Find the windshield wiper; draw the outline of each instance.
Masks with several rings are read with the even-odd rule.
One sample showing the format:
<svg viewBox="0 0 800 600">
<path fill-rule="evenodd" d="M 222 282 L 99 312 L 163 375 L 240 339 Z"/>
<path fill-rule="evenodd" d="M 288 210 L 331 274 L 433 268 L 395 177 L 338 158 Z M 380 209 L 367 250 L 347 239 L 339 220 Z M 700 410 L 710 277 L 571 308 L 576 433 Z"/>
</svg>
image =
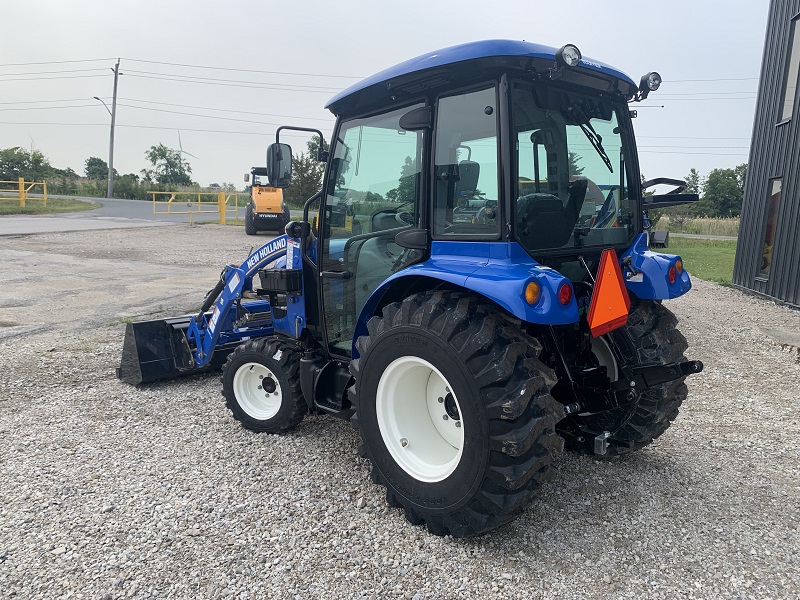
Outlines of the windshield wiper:
<svg viewBox="0 0 800 600">
<path fill-rule="evenodd" d="M 607 154 L 602 145 L 602 138 L 595 131 L 589 119 L 583 110 L 579 106 L 573 105 L 568 108 L 567 111 L 571 118 L 581 129 L 593 147 L 606 165 L 609 171 L 613 173 L 613 166 Z"/>
<path fill-rule="evenodd" d="M 602 145 L 602 139 L 595 131 L 590 123 L 585 124 L 579 122 L 578 124 L 585 135 L 611 172 L 613 173 L 613 167 L 609 157 L 608 156 Z"/>
</svg>

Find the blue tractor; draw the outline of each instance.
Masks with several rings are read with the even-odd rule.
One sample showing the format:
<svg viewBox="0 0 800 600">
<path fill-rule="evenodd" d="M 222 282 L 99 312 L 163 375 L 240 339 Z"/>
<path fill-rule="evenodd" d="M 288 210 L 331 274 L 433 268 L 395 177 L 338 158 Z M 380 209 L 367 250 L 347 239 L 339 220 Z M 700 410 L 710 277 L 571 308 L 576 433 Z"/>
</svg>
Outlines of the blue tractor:
<svg viewBox="0 0 800 600">
<path fill-rule="evenodd" d="M 526 42 L 495 40 L 458 45 L 409 60 L 366 79 L 334 97 L 327 106 L 337 118 L 329 148 L 320 133 L 318 159 L 326 164 L 322 190 L 306 202 L 302 219 L 287 224 L 286 233 L 256 250 L 240 265 L 228 265 L 196 316 L 128 325 L 119 377 L 133 385 L 222 366 L 222 393 L 234 417 L 250 430 L 280 434 L 294 428 L 308 412 L 347 418 L 362 436 L 361 454 L 371 462 L 373 482 L 385 487 L 388 504 L 402 508 L 409 521 L 440 535 L 471 536 L 491 530 L 517 517 L 551 474 L 552 460 L 564 449 L 585 454 L 616 455 L 642 449 L 669 428 L 687 394 L 685 376 L 702 371 L 702 363 L 685 359 L 687 343 L 663 301 L 686 294 L 692 284 L 679 256 L 650 252 L 643 226 L 644 210 L 697 198 L 680 192 L 644 197 L 629 103 L 643 99 L 660 85 L 658 73 L 647 73 L 638 84 L 614 67 L 583 57 L 573 44 L 557 49 Z M 270 186 L 284 188 L 291 182 L 291 147 L 280 142 L 280 132 L 297 127 L 280 127 L 266 155 Z"/>
</svg>

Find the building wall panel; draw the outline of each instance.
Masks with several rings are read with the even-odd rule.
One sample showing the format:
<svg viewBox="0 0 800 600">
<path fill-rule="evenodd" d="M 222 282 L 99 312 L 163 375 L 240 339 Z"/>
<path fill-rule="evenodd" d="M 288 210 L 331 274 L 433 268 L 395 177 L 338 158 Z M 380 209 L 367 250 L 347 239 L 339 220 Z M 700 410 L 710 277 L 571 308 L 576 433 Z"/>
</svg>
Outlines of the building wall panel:
<svg viewBox="0 0 800 600">
<path fill-rule="evenodd" d="M 788 122 L 780 123 L 781 105 L 789 57 L 792 20 L 800 14 L 800 0 L 772 0 L 767 25 L 749 160 L 733 280 L 733 284 L 800 307 L 800 90 L 795 94 L 794 113 Z M 769 279 L 765 280 L 759 276 L 767 216 L 767 207 L 772 181 L 776 176 L 783 179 Z"/>
</svg>

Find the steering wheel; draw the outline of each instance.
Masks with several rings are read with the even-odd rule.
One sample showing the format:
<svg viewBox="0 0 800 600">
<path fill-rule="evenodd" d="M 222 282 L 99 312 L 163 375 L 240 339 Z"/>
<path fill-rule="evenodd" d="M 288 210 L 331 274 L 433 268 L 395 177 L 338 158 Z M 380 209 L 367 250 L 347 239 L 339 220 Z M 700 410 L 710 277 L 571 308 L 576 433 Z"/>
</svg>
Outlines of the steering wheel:
<svg viewBox="0 0 800 600">
<path fill-rule="evenodd" d="M 414 225 L 414 217 L 412 213 L 404 211 L 399 211 L 395 213 L 395 219 L 399 224 L 403 226 Z"/>
</svg>

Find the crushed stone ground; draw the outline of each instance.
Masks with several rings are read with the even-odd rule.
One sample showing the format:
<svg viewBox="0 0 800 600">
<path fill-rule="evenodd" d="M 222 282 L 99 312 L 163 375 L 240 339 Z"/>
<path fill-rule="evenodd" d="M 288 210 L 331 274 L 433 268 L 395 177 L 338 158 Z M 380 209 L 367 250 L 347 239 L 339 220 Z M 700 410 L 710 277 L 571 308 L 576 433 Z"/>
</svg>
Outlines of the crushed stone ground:
<svg viewBox="0 0 800 600">
<path fill-rule="evenodd" d="M 705 372 L 688 380 L 689 396 L 673 426 L 651 446 L 631 456 L 611 461 L 567 454 L 558 459 L 556 476 L 520 519 L 491 534 L 468 540 L 441 539 L 407 523 L 400 510 L 386 506 L 383 489 L 369 482 L 367 463 L 356 456 L 357 434 L 348 424 L 332 418 L 308 417 L 291 434 L 261 436 L 242 429 L 225 408 L 217 373 L 133 388 L 115 379 L 126 321 L 179 315 L 197 308 L 225 262 L 240 262 L 252 246 L 269 238 L 245 236 L 240 226 L 167 227 L 35 235 L 0 240 L 0 598 L 577 598 L 799 598 L 800 594 L 800 370 L 797 348 L 779 344 L 763 330 L 800 332 L 800 313 L 719 285 L 696 280 L 694 291 L 666 305 L 677 314 L 690 346 L 687 356 L 705 361 Z"/>
</svg>

